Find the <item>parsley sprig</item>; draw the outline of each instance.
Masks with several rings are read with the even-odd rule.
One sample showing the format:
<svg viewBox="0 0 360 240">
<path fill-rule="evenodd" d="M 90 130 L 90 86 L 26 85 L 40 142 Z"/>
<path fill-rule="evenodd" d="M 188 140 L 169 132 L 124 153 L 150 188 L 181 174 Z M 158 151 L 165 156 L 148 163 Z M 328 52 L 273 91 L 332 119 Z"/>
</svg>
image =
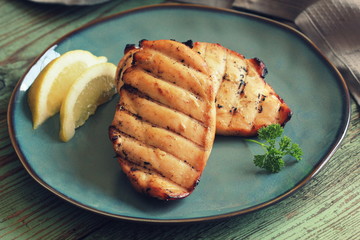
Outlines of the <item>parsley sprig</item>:
<svg viewBox="0 0 360 240">
<path fill-rule="evenodd" d="M 296 159 L 299 162 L 302 158 L 303 153 L 302 150 L 298 144 L 292 142 L 290 138 L 286 136 L 282 136 L 284 129 L 278 124 L 271 124 L 271 125 L 258 129 L 258 138 L 266 142 L 262 142 L 252 139 L 248 139 L 248 141 L 256 143 L 263 147 L 265 154 L 259 155 L 254 155 L 254 162 L 256 166 L 263 168 L 273 173 L 279 172 L 285 165 L 283 157 L 289 155 Z M 279 141 L 276 140 L 281 137 Z"/>
</svg>

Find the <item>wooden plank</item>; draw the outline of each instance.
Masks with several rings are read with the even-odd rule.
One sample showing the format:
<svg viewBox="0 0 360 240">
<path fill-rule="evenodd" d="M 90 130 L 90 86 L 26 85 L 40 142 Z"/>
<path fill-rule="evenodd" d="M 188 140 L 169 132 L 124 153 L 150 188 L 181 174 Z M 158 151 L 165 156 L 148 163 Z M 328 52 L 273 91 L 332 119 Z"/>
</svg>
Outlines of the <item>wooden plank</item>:
<svg viewBox="0 0 360 240">
<path fill-rule="evenodd" d="M 216 221 L 192 224 L 170 225 L 157 225 L 126 222 L 99 215 L 77 207 L 61 199 L 45 189 L 32 179 L 22 166 L 10 144 L 9 137 L 6 127 L 6 110 L 11 91 L 28 66 L 44 48 L 66 33 L 87 22 L 102 16 L 106 16 L 116 12 L 145 4 L 155 3 L 161 1 L 111 1 L 104 4 L 86 7 L 68 7 L 56 5 L 49 6 L 23 1 L 0 0 L 0 198 L 0 239 L 170 239 L 318 239 L 331 240 L 356 239 L 360 236 L 359 191 L 360 129 L 359 108 L 352 102 L 352 116 L 349 130 L 340 148 L 317 176 L 292 196 L 270 207 L 242 216 Z"/>
</svg>

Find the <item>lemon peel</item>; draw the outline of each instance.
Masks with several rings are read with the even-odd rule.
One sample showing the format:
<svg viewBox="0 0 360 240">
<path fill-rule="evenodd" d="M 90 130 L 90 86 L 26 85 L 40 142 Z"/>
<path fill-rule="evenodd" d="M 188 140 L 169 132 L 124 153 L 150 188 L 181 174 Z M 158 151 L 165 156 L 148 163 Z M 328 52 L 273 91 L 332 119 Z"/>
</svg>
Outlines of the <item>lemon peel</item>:
<svg viewBox="0 0 360 240">
<path fill-rule="evenodd" d="M 116 66 L 111 63 L 100 63 L 87 68 L 77 79 L 72 85 L 65 97 L 60 110 L 60 131 L 59 136 L 60 140 L 67 142 L 74 136 L 76 128 L 84 124 L 90 115 L 94 114 L 98 106 L 110 100 L 116 92 L 114 81 L 116 72 Z"/>
<path fill-rule="evenodd" d="M 95 64 L 107 62 L 107 58 L 102 56 L 98 57 L 87 51 L 83 50 L 73 50 L 68 52 L 67 52 L 51 61 L 40 73 L 31 86 L 28 93 L 28 103 L 32 114 L 33 128 L 35 129 L 50 117 L 59 112 L 64 97 L 73 83 L 82 73 L 85 69 Z"/>
</svg>

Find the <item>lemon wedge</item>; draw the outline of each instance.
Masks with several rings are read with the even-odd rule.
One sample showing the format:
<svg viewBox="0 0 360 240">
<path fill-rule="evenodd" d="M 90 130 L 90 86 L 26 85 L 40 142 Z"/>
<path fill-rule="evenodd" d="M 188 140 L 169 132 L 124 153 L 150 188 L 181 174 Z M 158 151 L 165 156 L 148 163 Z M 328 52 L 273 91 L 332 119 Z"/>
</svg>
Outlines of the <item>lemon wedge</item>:
<svg viewBox="0 0 360 240">
<path fill-rule="evenodd" d="M 87 68 L 73 84 L 65 97 L 60 110 L 60 131 L 59 136 L 61 141 L 67 142 L 74 136 L 76 128 L 84 124 L 90 115 L 94 114 L 98 106 L 110 100 L 116 91 L 114 81 L 115 81 L 116 67 L 113 63 L 100 63 Z"/>
<path fill-rule="evenodd" d="M 63 100 L 73 82 L 78 78 L 85 69 L 95 64 L 107 62 L 107 57 L 98 57 L 87 51 L 81 50 L 72 50 L 51 61 L 40 73 L 31 86 L 28 93 L 28 102 L 32 114 L 33 124 L 33 128 L 35 129 L 45 121 L 45 120 L 59 112 Z"/>
</svg>

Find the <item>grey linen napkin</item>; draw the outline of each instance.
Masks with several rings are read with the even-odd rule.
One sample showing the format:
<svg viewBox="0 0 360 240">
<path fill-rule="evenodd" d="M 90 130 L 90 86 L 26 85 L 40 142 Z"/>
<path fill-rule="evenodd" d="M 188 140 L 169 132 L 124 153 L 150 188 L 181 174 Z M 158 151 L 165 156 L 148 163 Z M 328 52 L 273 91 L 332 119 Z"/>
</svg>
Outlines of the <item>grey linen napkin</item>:
<svg viewBox="0 0 360 240">
<path fill-rule="evenodd" d="M 231 7 L 275 18 L 283 22 L 295 27 L 309 37 L 322 52 L 337 68 L 343 76 L 351 93 L 358 105 L 360 105 L 360 0 L 301 0 L 297 1 L 291 0 L 181 0 L 177 2 L 182 2 L 204 4 L 219 7 Z"/>
<path fill-rule="evenodd" d="M 297 0 L 299 1 L 293 0 L 234 0 L 232 7 L 239 8 L 256 13 L 286 20 L 293 22 L 297 16 L 309 6 L 319 0 Z"/>
<path fill-rule="evenodd" d="M 360 104 L 360 0 L 320 0 L 309 7 L 295 18 L 295 23 L 300 29 L 304 33 L 314 42 L 338 69 L 343 76 L 351 93 L 359 106 Z"/>
<path fill-rule="evenodd" d="M 360 0 L 304 0 L 300 1 L 286 0 L 235 0 L 232 6 L 256 12 L 262 14 L 280 18 L 294 22 L 296 27 L 311 39 L 329 60 L 336 66 L 343 76 L 351 93 L 358 105 L 360 105 Z"/>
</svg>

